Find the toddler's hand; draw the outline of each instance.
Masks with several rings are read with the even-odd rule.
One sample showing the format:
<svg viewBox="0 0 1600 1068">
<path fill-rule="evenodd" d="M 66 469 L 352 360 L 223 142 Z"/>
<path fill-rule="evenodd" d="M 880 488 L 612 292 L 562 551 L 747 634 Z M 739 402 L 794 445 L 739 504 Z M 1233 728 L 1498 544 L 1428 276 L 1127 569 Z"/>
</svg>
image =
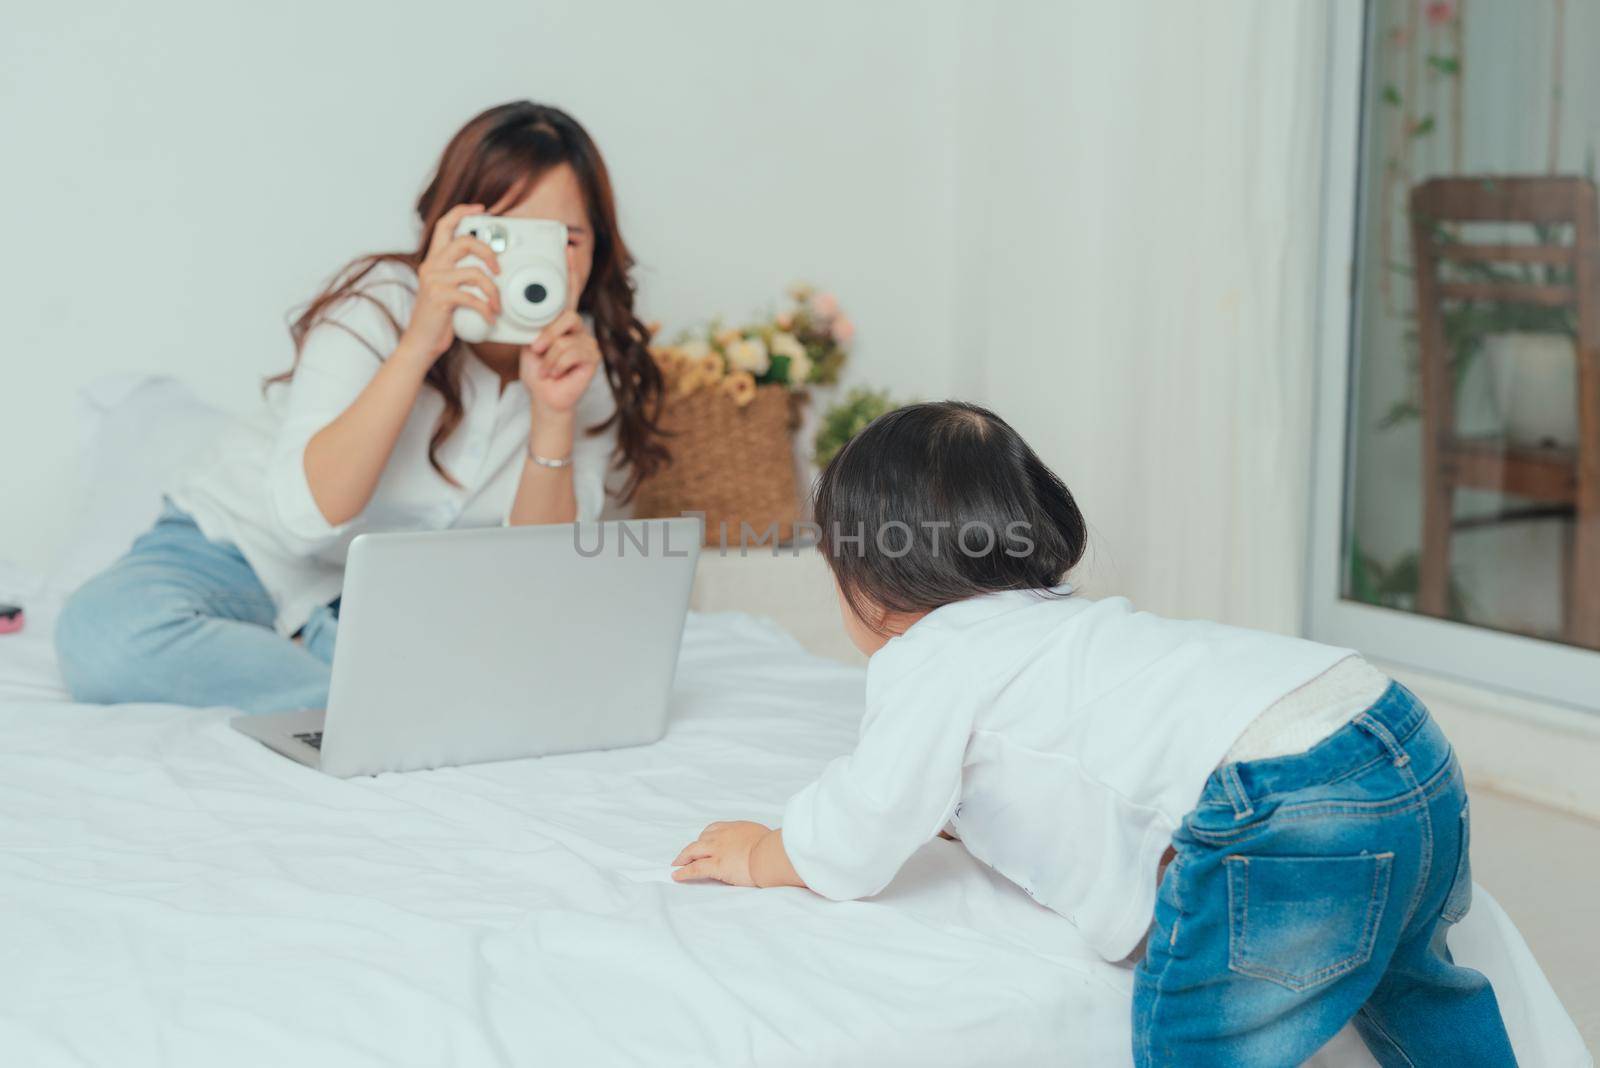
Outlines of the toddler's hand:
<svg viewBox="0 0 1600 1068">
<path fill-rule="evenodd" d="M 767 826 L 750 821 L 715 822 L 707 826 L 696 840 L 684 848 L 673 862 L 673 879 L 680 882 L 697 879 L 711 879 L 732 885 L 752 887 L 758 885 L 751 874 L 751 856 L 756 845 L 770 830 Z"/>
</svg>

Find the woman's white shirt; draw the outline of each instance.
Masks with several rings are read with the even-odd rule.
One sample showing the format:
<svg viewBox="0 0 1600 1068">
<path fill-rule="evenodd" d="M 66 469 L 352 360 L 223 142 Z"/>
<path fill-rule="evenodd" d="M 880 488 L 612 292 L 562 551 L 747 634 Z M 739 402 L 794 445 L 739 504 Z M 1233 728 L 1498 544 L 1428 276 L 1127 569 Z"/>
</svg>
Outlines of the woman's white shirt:
<svg viewBox="0 0 1600 1068">
<path fill-rule="evenodd" d="M 267 417 L 233 432 L 168 495 L 211 540 L 237 546 L 277 605 L 277 628 L 287 636 L 301 628 L 315 608 L 339 596 L 348 544 L 361 533 L 497 526 L 507 521 L 522 472 L 530 428 L 530 397 L 520 381 L 502 387 L 499 376 L 474 356 L 464 360 L 461 377 L 463 421 L 437 451 L 440 463 L 458 484 L 453 486 L 429 464 L 428 448 L 444 404 L 432 386 L 422 387 L 368 504 L 354 519 L 330 525 L 314 501 L 305 473 L 304 452 L 311 438 L 346 410 L 376 374 L 410 316 L 416 288 L 415 274 L 401 264 L 382 263 L 362 282 L 360 294 L 341 301 L 307 336 L 295 374 L 288 384 L 270 387 Z M 594 436 L 586 431 L 610 419 L 616 407 L 602 368 L 578 404 L 572 471 L 579 520 L 597 519 L 604 505 L 605 476 L 616 440 L 613 428 Z"/>
<path fill-rule="evenodd" d="M 832 899 L 865 898 L 884 888 L 909 856 L 948 824 L 970 852 L 1078 926 L 1090 944 L 1109 961 L 1127 957 L 1147 930 L 1154 905 L 1159 858 L 1229 748 L 1264 710 L 1352 653 L 1299 639 L 1196 621 L 1174 621 L 1137 611 L 1123 598 L 1098 600 L 1058 595 L 1027 591 L 992 594 L 938 608 L 869 659 L 866 710 L 855 751 L 832 762 L 817 781 L 789 800 L 782 821 L 785 848 L 797 872 L 812 889 Z"/>
</svg>

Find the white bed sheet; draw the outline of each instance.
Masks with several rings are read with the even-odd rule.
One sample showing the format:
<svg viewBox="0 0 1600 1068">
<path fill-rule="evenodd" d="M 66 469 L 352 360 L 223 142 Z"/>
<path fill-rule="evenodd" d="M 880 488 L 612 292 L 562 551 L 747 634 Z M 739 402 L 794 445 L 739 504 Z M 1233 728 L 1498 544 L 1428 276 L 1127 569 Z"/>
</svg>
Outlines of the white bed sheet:
<svg viewBox="0 0 1600 1068">
<path fill-rule="evenodd" d="M 60 1065 L 965 1064 L 1128 1064 L 1130 971 L 1098 961 L 1068 925 L 946 841 L 929 843 L 886 892 L 871 901 L 833 905 L 802 890 L 757 891 L 670 882 L 668 860 L 707 820 L 776 818 L 786 797 L 852 741 L 862 706 L 863 672 L 806 654 L 776 627 L 742 615 L 690 617 L 667 739 L 653 747 L 342 781 L 301 768 L 229 729 L 227 710 L 72 705 L 52 691 L 45 628 L 0 641 L 0 1065 Z M 1492 977 L 1524 1065 L 1591 1065 L 1573 1026 L 1506 915 L 1480 889 L 1472 914 L 1451 936 L 1456 955 Z M 1372 1060 L 1347 1029 L 1313 1063 L 1370 1066 Z"/>
</svg>

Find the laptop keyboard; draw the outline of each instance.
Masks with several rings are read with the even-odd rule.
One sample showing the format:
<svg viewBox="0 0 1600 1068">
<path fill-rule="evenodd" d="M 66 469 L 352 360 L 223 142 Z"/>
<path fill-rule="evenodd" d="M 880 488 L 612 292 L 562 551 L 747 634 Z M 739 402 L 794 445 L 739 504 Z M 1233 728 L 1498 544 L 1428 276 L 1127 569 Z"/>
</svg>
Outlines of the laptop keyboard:
<svg viewBox="0 0 1600 1068">
<path fill-rule="evenodd" d="M 320 751 L 323 735 L 321 730 L 293 734 L 294 738 L 304 743 L 312 748 Z"/>
</svg>

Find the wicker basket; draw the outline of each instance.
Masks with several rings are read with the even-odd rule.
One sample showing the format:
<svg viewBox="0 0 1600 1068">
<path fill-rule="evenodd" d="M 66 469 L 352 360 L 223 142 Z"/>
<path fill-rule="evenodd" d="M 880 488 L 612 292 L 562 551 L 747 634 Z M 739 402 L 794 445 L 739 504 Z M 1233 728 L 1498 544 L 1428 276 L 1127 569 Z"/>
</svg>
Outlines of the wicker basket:
<svg viewBox="0 0 1600 1068">
<path fill-rule="evenodd" d="M 725 528 L 728 545 L 740 544 L 741 522 L 750 526 L 753 538 L 771 537 L 766 531 L 775 524 L 779 541 L 790 541 L 799 512 L 792 439 L 798 420 L 798 396 L 780 384 L 759 386 L 753 399 L 741 409 L 720 389 L 703 389 L 668 401 L 661 422 L 673 460 L 640 485 L 633 510 L 637 517 L 671 517 L 694 511 L 705 513 L 707 546 L 718 544 Z"/>
</svg>

